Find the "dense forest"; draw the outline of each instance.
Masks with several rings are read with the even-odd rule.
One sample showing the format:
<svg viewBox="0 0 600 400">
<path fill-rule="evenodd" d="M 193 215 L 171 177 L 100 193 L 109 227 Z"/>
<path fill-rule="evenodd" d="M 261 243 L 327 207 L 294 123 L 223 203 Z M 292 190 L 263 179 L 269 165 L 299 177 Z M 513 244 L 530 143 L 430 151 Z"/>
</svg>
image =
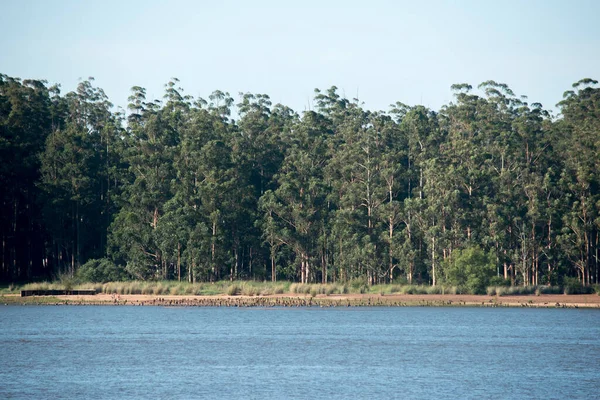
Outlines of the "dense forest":
<svg viewBox="0 0 600 400">
<path fill-rule="evenodd" d="M 345 99 L 335 87 L 315 91 L 312 109 L 300 113 L 280 104 L 273 105 L 266 94 L 241 93 L 235 100 L 230 94 L 215 90 L 206 100 L 185 95 L 176 78 L 166 84 L 163 100 L 147 100 L 143 87 L 133 86 L 126 111 L 114 107 L 92 78 L 81 82 L 73 93 L 60 94 L 60 86 L 37 80 L 23 80 L 0 74 L 0 157 L 1 161 L 0 282 L 20 282 L 55 278 L 61 274 L 80 275 L 90 280 L 161 280 L 212 281 L 228 279 L 289 280 L 300 282 L 343 282 L 360 277 L 370 284 L 396 282 L 438 285 L 457 275 L 484 272 L 513 285 L 560 285 L 567 277 L 588 286 L 599 282 L 600 218 L 600 90 L 596 81 L 584 78 L 563 94 L 558 117 L 554 117 L 538 103 L 529 104 L 525 96 L 516 96 L 507 85 L 488 80 L 475 88 L 467 84 L 452 85 L 454 100 L 437 111 L 398 102 L 385 111 L 369 111 L 356 99 Z"/>
</svg>

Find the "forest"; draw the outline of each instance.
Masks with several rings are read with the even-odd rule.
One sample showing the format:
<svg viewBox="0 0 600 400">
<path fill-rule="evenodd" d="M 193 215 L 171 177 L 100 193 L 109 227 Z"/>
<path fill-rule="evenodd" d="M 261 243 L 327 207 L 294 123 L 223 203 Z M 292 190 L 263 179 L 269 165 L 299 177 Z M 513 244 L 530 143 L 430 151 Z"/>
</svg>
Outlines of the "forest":
<svg viewBox="0 0 600 400">
<path fill-rule="evenodd" d="M 397 102 L 385 111 L 370 111 L 357 99 L 345 99 L 336 87 L 315 91 L 311 108 L 300 113 L 282 104 L 273 104 L 267 94 L 213 92 L 207 99 L 189 97 L 174 77 L 165 86 L 163 99 L 147 99 L 145 88 L 133 86 L 126 110 L 115 107 L 91 77 L 80 82 L 76 90 L 62 95 L 59 85 L 0 74 L 0 173 L 1 199 L 0 230 L 0 282 L 44 281 L 65 274 L 96 282 L 127 280 L 209 282 L 224 280 L 292 281 L 302 283 L 335 283 L 360 278 L 371 284 L 394 283 L 437 285 L 480 277 L 485 281 L 517 286 L 560 285 L 569 278 L 587 286 L 599 283 L 600 217 L 600 89 L 597 81 L 583 78 L 561 96 L 557 116 L 514 92 L 505 84 L 487 81 L 474 88 L 468 84 L 452 85 L 453 101 L 437 110 Z"/>
</svg>

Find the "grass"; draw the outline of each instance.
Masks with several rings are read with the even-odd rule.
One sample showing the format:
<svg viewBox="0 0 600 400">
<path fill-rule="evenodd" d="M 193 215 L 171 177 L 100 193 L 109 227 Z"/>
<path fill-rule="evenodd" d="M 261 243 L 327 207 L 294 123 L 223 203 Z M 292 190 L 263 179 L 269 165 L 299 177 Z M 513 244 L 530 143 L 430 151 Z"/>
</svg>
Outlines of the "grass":
<svg viewBox="0 0 600 400">
<path fill-rule="evenodd" d="M 491 286 L 487 288 L 487 294 L 493 296 L 502 296 L 525 295 L 536 295 L 538 296 L 542 294 L 563 294 L 563 288 L 559 286 L 552 286 L 538 285 L 536 286 L 512 286 L 508 287 L 504 286 Z"/>
<path fill-rule="evenodd" d="M 286 282 L 230 281 L 220 281 L 212 283 L 204 282 L 193 283 L 173 281 L 134 281 L 99 283 L 81 283 L 67 282 L 63 279 L 55 282 L 46 282 L 30 283 L 21 286 L 13 284 L 0 287 L 0 295 L 20 294 L 20 290 L 64 290 L 68 288 L 73 289 L 94 289 L 97 293 L 131 295 L 200 295 L 204 296 L 219 295 L 242 296 L 263 296 L 285 294 L 309 295 L 313 297 L 349 294 L 371 294 L 383 296 L 395 294 L 418 295 L 459 294 L 466 294 L 466 289 L 461 287 L 440 285 L 435 286 L 402 284 L 385 284 L 368 286 L 363 279 L 354 279 L 345 283 L 307 284 Z M 487 295 L 494 296 L 560 294 L 567 292 L 564 287 L 556 286 L 489 286 L 486 291 Z M 600 295 L 600 285 L 584 288 L 586 293 L 596 293 Z"/>
<path fill-rule="evenodd" d="M 6 296 L 2 294 L 0 297 L 0 305 L 30 305 L 49 304 L 53 304 L 64 303 L 64 300 L 58 298 L 53 296 L 20 297 L 18 296 Z"/>
</svg>

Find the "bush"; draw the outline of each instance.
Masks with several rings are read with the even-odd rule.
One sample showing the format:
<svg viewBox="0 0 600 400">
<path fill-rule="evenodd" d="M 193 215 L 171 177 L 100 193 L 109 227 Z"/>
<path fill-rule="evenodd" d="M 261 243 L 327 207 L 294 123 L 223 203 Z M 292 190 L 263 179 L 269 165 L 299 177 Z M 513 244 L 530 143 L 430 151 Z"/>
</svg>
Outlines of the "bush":
<svg viewBox="0 0 600 400">
<path fill-rule="evenodd" d="M 242 285 L 241 291 L 242 295 L 247 296 L 255 296 L 259 294 L 259 289 L 253 286 L 252 286 L 250 282 L 244 282 Z"/>
<path fill-rule="evenodd" d="M 400 285 L 392 285 L 390 289 L 390 293 L 396 293 L 401 292 L 402 288 Z"/>
<path fill-rule="evenodd" d="M 116 265 L 110 260 L 105 258 L 99 259 L 91 259 L 80 267 L 76 274 L 76 279 L 86 282 L 98 282 L 102 283 L 114 281 L 123 281 L 129 278 L 124 268 Z"/>
<path fill-rule="evenodd" d="M 503 277 L 499 276 L 495 276 L 491 278 L 489 282 L 489 286 L 504 287 L 510 287 L 511 283 L 510 279 L 504 279 Z"/>
<path fill-rule="evenodd" d="M 63 286 L 65 290 L 69 291 L 73 289 L 73 288 L 77 282 L 75 282 L 79 279 L 76 277 L 71 277 L 68 273 L 64 273 L 64 274 L 59 275 L 58 280 L 59 284 Z"/>
<path fill-rule="evenodd" d="M 348 282 L 349 286 L 355 291 L 360 291 L 362 288 L 367 286 L 367 281 L 366 277 L 359 277 L 361 278 L 356 278 L 352 279 Z"/>
<path fill-rule="evenodd" d="M 236 283 L 232 284 L 227 288 L 227 295 L 231 296 L 235 296 L 240 294 L 241 293 L 241 289 L 238 284 L 234 284 Z"/>
<path fill-rule="evenodd" d="M 583 286 L 579 279 L 574 277 L 565 277 L 563 283 L 563 288 L 564 294 L 592 294 L 595 288 L 587 286 Z"/>
<path fill-rule="evenodd" d="M 536 293 L 537 295 L 538 290 L 540 294 L 558 294 L 562 293 L 561 288 L 558 286 L 548 286 L 542 285 L 544 286 L 540 286 L 536 289 Z"/>
<path fill-rule="evenodd" d="M 474 294 L 485 294 L 488 286 L 495 272 L 495 262 L 492 253 L 486 253 L 481 249 L 477 247 L 471 247 L 463 250 L 455 250 L 452 254 L 451 258 L 444 264 L 444 270 L 446 281 L 449 285 L 464 286 L 467 292 Z"/>
</svg>

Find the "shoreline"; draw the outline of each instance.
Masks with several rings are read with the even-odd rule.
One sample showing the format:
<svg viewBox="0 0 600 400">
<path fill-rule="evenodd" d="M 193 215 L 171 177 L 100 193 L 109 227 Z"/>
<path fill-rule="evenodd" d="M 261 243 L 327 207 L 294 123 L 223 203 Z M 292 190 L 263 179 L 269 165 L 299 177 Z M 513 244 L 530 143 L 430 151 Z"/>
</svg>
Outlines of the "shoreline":
<svg viewBox="0 0 600 400">
<path fill-rule="evenodd" d="M 287 293 L 283 294 L 248 296 L 214 295 L 210 296 L 188 295 L 121 295 L 111 294 L 38 296 L 22 297 L 16 294 L 0 295 L 0 304 L 9 305 L 104 305 L 189 307 L 193 306 L 200 307 L 521 307 L 544 308 L 583 308 L 600 309 L 600 296 L 595 294 L 583 295 L 546 294 L 532 295 L 491 296 L 487 295 L 428 295 L 394 294 L 387 295 L 363 294 L 307 295 Z"/>
</svg>

